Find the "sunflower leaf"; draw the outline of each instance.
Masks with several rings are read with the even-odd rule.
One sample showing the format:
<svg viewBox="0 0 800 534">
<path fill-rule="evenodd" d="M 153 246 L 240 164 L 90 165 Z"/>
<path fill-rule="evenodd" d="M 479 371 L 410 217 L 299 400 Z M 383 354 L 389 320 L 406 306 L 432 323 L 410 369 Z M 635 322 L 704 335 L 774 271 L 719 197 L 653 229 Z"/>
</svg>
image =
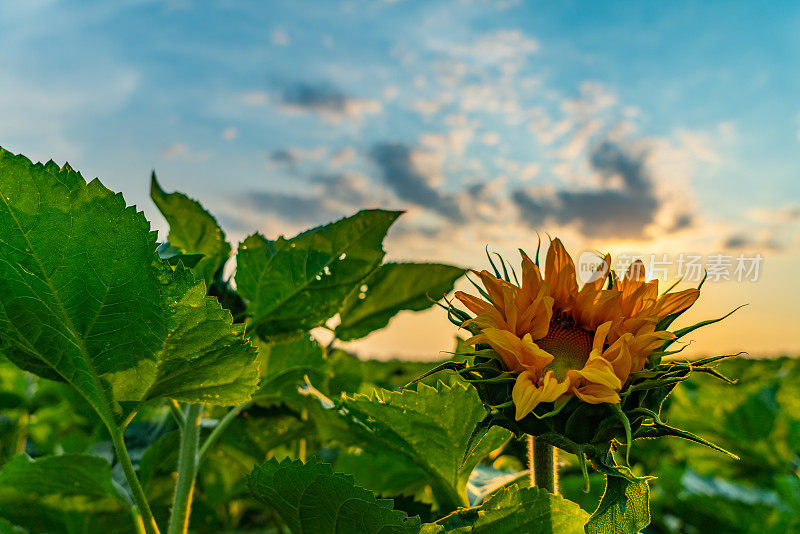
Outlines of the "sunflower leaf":
<svg viewBox="0 0 800 534">
<path fill-rule="evenodd" d="M 515 485 L 502 488 L 495 493 L 479 507 L 459 510 L 435 522 L 443 528 L 442 532 L 464 533 L 511 534 L 524 532 L 528 534 L 576 534 L 584 532 L 583 527 L 589 517 L 577 504 L 539 488 L 521 488 Z"/>
<path fill-rule="evenodd" d="M 428 263 L 387 263 L 380 266 L 364 283 L 366 291 L 361 292 L 359 287 L 349 296 L 340 315 L 341 321 L 335 330 L 336 338 L 345 341 L 359 339 L 374 331 L 385 327 L 393 316 L 403 310 L 420 311 L 429 308 L 453 289 L 454 282 L 464 274 L 464 269 L 448 265 Z"/>
<path fill-rule="evenodd" d="M 388 229 L 402 212 L 378 210 L 363 210 L 352 216 L 302 233 L 290 239 L 269 240 L 258 234 L 251 235 L 240 244 L 237 259 L 236 283 L 240 295 L 249 301 L 248 310 L 253 324 L 263 337 L 276 336 L 310 329 L 321 325 L 340 310 L 346 297 L 355 289 L 377 268 L 384 256 L 382 242 Z"/>
<path fill-rule="evenodd" d="M 635 534 L 648 525 L 651 521 L 649 506 L 649 487 L 646 480 L 634 480 L 620 476 L 606 475 L 606 488 L 599 505 L 586 524 L 585 529 L 586 534 Z"/>
<path fill-rule="evenodd" d="M 371 396 L 359 395 L 344 398 L 340 404 L 356 441 L 352 444 L 394 455 L 414 463 L 427 475 L 429 483 L 440 491 L 436 496 L 444 508 L 454 509 L 468 504 L 466 486 L 470 475 L 477 464 L 484 456 L 510 439 L 510 432 L 500 428 L 491 428 L 482 436 L 473 437 L 474 431 L 486 414 L 475 389 L 460 383 L 449 386 L 439 382 L 436 388 L 420 383 L 415 391 L 405 389 L 402 393 L 383 390 L 375 391 Z"/>
<path fill-rule="evenodd" d="M 154 397 L 165 397 L 188 402 L 237 404 L 249 398 L 258 380 L 255 349 L 244 339 L 244 326 L 232 324 L 232 318 L 213 297 L 207 297 L 204 282 L 196 282 L 191 272 L 180 265 L 173 267 L 158 259 L 154 235 L 145 217 L 95 180 L 88 183 L 67 165 L 60 169 L 55 163 L 36 164 L 0 149 L 0 255 L 0 337 L 4 354 L 18 366 L 40 376 L 67 382 L 87 400 L 109 429 L 118 429 L 125 416 L 121 402 L 133 408 Z"/>
<path fill-rule="evenodd" d="M 168 242 L 186 255 L 203 255 L 193 267 L 183 261 L 209 286 L 217 272 L 224 266 L 230 256 L 231 246 L 225 239 L 225 235 L 214 217 L 203 208 L 200 203 L 179 192 L 167 193 L 163 191 L 153 173 L 151 179 L 150 196 L 170 226 Z"/>
<path fill-rule="evenodd" d="M 286 459 L 281 462 L 273 459 L 255 468 L 248 477 L 248 488 L 255 497 L 275 510 L 293 534 L 309 534 L 322 532 L 340 534 L 368 532 L 395 533 L 415 533 L 420 531 L 420 519 L 416 517 L 409 518 L 403 511 L 392 510 L 392 500 L 376 499 L 371 491 L 355 485 L 351 475 L 334 473 L 331 465 L 312 458 L 308 463 Z"/>
<path fill-rule="evenodd" d="M 40 457 L 35 460 L 24 454 L 16 456 L 7 463 L 0 472 L 0 517 L 13 523 L 23 525 L 35 532 L 68 531 L 67 525 L 76 519 L 87 524 L 95 514 L 120 514 L 124 521 L 129 521 L 122 512 L 128 509 L 129 504 L 113 484 L 110 464 L 105 460 L 95 456 L 76 454 Z"/>
<path fill-rule="evenodd" d="M 267 343 L 260 341 L 255 341 L 262 359 L 261 384 L 256 396 L 261 397 L 275 396 L 279 398 L 296 394 L 298 386 L 304 382 L 304 377 L 308 376 L 314 383 L 321 383 L 321 378 L 329 374 L 330 364 L 323 356 L 323 348 L 311 337 L 306 335 L 298 339 L 280 343 Z"/>
</svg>

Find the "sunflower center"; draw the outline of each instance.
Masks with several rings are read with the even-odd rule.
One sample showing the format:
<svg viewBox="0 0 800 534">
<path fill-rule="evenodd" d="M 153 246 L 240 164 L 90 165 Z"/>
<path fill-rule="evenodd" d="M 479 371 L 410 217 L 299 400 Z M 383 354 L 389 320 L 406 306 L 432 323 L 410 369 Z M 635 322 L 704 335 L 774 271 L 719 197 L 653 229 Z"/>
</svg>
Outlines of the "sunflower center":
<svg viewBox="0 0 800 534">
<path fill-rule="evenodd" d="M 579 370 L 583 368 L 589 356 L 592 347 L 593 333 L 577 326 L 571 319 L 554 317 L 550 324 L 548 332 L 544 338 L 536 340 L 536 344 L 544 350 L 553 355 L 553 361 L 546 367 L 544 371 L 553 370 L 557 380 L 563 380 L 570 369 Z"/>
</svg>

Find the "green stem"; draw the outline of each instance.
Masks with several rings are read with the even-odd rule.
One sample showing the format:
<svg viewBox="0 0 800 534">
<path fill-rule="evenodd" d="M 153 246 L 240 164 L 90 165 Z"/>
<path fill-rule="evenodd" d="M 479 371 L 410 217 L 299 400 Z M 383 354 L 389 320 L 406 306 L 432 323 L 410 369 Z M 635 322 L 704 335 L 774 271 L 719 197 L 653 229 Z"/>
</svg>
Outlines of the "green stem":
<svg viewBox="0 0 800 534">
<path fill-rule="evenodd" d="M 179 429 L 183 429 L 186 422 L 186 418 L 180 408 L 178 402 L 171 398 L 168 402 L 169 409 Z"/>
<path fill-rule="evenodd" d="M 186 413 L 185 424 L 181 432 L 180 446 L 178 460 L 178 472 L 172 510 L 169 525 L 168 534 L 186 534 L 188 530 L 193 495 L 198 465 L 198 449 L 200 425 L 200 421 L 204 405 L 198 404 L 189 404 Z"/>
<path fill-rule="evenodd" d="M 124 443 L 123 433 L 121 429 L 110 430 L 112 441 L 116 454 L 134 498 L 144 529 L 147 534 L 160 534 L 159 530 L 151 511 L 146 496 L 137 476 L 134 469 Z"/>
<path fill-rule="evenodd" d="M 20 454 L 26 451 L 26 448 L 28 436 L 29 414 L 28 410 L 24 409 L 20 414 L 17 421 L 17 434 L 13 454 Z"/>
<path fill-rule="evenodd" d="M 198 460 L 201 464 L 208 452 L 213 446 L 231 423 L 241 411 L 252 405 L 252 401 L 248 401 L 233 408 L 220 420 L 206 439 L 199 451 Z"/>
<path fill-rule="evenodd" d="M 557 451 L 553 446 L 544 442 L 536 441 L 533 436 L 528 436 L 528 445 L 529 467 L 531 471 L 531 485 L 540 487 L 554 494 L 558 493 Z"/>
</svg>

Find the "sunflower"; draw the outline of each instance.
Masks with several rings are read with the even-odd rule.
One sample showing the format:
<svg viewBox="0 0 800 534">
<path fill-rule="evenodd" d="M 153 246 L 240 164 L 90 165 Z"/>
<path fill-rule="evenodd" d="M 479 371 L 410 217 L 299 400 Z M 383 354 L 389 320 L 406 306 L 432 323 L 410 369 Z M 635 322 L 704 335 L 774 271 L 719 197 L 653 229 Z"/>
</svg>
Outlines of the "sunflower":
<svg viewBox="0 0 800 534">
<path fill-rule="evenodd" d="M 511 394 L 517 422 L 542 403 L 559 401 L 574 396 L 589 404 L 620 403 L 620 395 L 631 374 L 643 369 L 651 352 L 676 336 L 672 332 L 657 329 L 658 323 L 666 317 L 683 311 L 692 305 L 699 296 L 698 288 L 658 296 L 658 280 L 646 281 L 642 261 L 634 261 L 621 279 L 610 270 L 611 257 L 607 255 L 592 280 L 579 289 L 574 264 L 559 239 L 553 239 L 547 254 L 543 278 L 538 265 L 521 250 L 522 283 L 516 284 L 484 271 L 474 272 L 482 282 L 481 298 L 458 291 L 455 296 L 476 316 L 463 323 L 477 333 L 465 342 L 470 345 L 487 344 L 498 354 L 507 370 L 517 375 Z M 608 288 L 602 287 L 608 277 Z"/>
</svg>

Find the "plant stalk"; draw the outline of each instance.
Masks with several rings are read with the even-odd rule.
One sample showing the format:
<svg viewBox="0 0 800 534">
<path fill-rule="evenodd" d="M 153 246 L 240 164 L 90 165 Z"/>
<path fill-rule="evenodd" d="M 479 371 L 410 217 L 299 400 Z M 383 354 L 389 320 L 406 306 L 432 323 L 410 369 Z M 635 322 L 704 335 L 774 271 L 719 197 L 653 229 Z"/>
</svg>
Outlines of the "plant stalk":
<svg viewBox="0 0 800 534">
<path fill-rule="evenodd" d="M 214 428 L 200 448 L 198 456 L 198 462 L 202 463 L 208 452 L 218 440 L 227 428 L 239 414 L 243 410 L 252 405 L 252 401 L 248 401 L 230 409 Z"/>
<path fill-rule="evenodd" d="M 117 459 L 122 467 L 125 476 L 134 498 L 144 529 L 147 534 L 161 534 L 150 509 L 146 496 L 133 467 L 125 445 L 122 430 L 116 429 L 110 431 L 113 445 L 116 453 Z"/>
<path fill-rule="evenodd" d="M 529 466 L 531 474 L 531 485 L 542 488 L 553 494 L 558 494 L 557 454 L 557 449 L 551 445 L 547 443 L 535 440 L 534 436 L 528 436 L 528 450 Z"/>
<path fill-rule="evenodd" d="M 199 460 L 198 450 L 200 427 L 200 421 L 204 405 L 198 404 L 189 404 L 186 412 L 185 425 L 181 431 L 180 450 L 179 448 L 177 480 L 168 532 L 170 534 L 186 534 L 188 530 L 193 495 Z"/>
</svg>

